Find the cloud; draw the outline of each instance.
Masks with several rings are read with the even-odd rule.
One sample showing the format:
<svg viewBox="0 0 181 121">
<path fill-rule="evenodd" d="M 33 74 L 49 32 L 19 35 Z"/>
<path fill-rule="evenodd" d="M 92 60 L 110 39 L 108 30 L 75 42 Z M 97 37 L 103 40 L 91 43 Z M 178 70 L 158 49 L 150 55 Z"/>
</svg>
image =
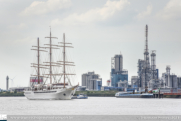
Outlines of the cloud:
<svg viewBox="0 0 181 121">
<path fill-rule="evenodd" d="M 23 23 L 19 23 L 21 24 L 11 25 L 7 26 L 8 29 L 13 29 L 20 30 L 24 29 L 28 27 L 27 24 Z"/>
<path fill-rule="evenodd" d="M 144 11 L 138 14 L 137 17 L 138 19 L 142 19 L 151 14 L 152 10 L 152 5 L 148 5 L 146 11 Z"/>
<path fill-rule="evenodd" d="M 70 7 L 72 3 L 71 2 L 70 0 L 49 0 L 45 2 L 41 1 L 35 1 L 28 7 L 23 11 L 22 10 L 21 15 L 37 15 L 44 14 L 55 11 L 60 9 L 64 9 Z"/>
<path fill-rule="evenodd" d="M 115 14 L 117 12 L 122 10 L 126 5 L 131 4 L 126 0 L 112 1 L 108 0 L 105 5 L 101 8 L 92 9 L 84 13 L 80 14 L 75 13 L 68 16 L 68 17 L 61 20 L 59 19 L 52 20 L 51 25 L 58 25 L 63 24 L 61 25 L 73 24 L 71 25 L 83 24 L 95 22 L 99 21 L 103 21 L 109 18 Z"/>
<path fill-rule="evenodd" d="M 155 16 L 163 18 L 164 19 L 169 19 L 173 18 L 174 19 L 181 18 L 181 0 L 170 0 L 164 8 L 164 9 L 159 12 L 157 12 L 159 13 Z"/>
</svg>

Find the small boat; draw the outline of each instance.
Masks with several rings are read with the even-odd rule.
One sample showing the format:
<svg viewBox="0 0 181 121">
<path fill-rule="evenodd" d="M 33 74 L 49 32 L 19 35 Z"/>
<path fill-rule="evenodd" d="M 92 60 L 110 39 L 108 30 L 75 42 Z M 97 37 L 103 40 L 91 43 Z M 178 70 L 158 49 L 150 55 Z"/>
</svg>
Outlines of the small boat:
<svg viewBox="0 0 181 121">
<path fill-rule="evenodd" d="M 78 94 L 77 97 L 77 99 L 87 99 L 88 98 L 87 95 L 83 94 Z"/>
</svg>

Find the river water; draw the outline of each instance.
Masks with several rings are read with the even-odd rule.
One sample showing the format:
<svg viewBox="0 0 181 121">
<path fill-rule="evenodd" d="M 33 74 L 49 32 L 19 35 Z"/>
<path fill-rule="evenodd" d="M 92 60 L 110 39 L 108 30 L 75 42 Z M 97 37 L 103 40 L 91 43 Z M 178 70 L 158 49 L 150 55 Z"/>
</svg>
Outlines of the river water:
<svg viewBox="0 0 181 121">
<path fill-rule="evenodd" d="M 0 97 L 0 114 L 15 115 L 181 115 L 181 99 L 170 99 L 172 98 L 166 99 L 158 99 L 130 98 L 126 98 L 104 97 L 89 97 L 88 99 L 84 99 L 62 100 L 28 100 L 24 97 Z"/>
</svg>

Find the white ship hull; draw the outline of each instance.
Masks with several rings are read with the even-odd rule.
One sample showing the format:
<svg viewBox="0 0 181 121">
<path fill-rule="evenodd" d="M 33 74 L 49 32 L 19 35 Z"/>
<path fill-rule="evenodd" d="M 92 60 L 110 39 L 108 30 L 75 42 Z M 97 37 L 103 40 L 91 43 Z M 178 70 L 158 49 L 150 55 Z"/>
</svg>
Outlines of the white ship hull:
<svg viewBox="0 0 181 121">
<path fill-rule="evenodd" d="M 46 90 L 30 91 L 24 91 L 24 94 L 27 99 L 34 100 L 70 100 L 74 94 L 76 90 L 76 89 L 75 85 L 74 87 L 65 88 L 57 89 Z"/>
</svg>

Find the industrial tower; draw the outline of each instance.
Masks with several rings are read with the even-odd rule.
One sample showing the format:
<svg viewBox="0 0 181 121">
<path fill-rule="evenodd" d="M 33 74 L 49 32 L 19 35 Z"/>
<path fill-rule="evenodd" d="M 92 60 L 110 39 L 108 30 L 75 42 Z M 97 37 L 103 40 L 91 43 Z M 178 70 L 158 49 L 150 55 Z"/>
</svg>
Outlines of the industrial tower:
<svg viewBox="0 0 181 121">
<path fill-rule="evenodd" d="M 150 62 L 149 56 L 148 41 L 148 27 L 146 24 L 145 31 L 145 36 L 146 38 L 145 43 L 144 56 L 144 60 L 139 59 L 138 62 L 138 75 L 139 83 L 139 87 L 143 88 L 147 88 L 148 86 L 149 81 L 150 81 L 152 76 L 151 75 L 152 71 L 151 73 Z"/>
<path fill-rule="evenodd" d="M 9 77 L 7 75 L 6 80 L 6 89 L 8 92 L 9 88 Z"/>
<path fill-rule="evenodd" d="M 150 65 L 149 56 L 148 41 L 148 27 L 146 24 L 145 32 L 145 36 L 146 38 L 145 43 L 144 58 L 145 64 L 142 71 L 142 86 L 143 88 L 147 88 L 148 86 L 148 82 L 149 82 L 151 78 L 150 79 L 151 74 L 150 76 L 151 72 Z"/>
<path fill-rule="evenodd" d="M 149 69 L 150 67 L 149 56 L 148 43 L 148 27 L 146 24 L 145 33 L 146 38 L 145 43 L 145 48 L 144 55 L 144 59 L 146 63 L 145 64 L 145 68 Z"/>
<path fill-rule="evenodd" d="M 120 83 L 123 83 L 120 85 L 124 85 L 123 87 L 127 86 L 128 84 L 128 71 L 125 69 L 123 69 L 123 56 L 121 53 L 116 55 L 112 58 L 111 59 L 111 71 L 110 76 L 111 86 L 115 87 L 119 87 L 118 83 L 122 82 Z"/>
</svg>

